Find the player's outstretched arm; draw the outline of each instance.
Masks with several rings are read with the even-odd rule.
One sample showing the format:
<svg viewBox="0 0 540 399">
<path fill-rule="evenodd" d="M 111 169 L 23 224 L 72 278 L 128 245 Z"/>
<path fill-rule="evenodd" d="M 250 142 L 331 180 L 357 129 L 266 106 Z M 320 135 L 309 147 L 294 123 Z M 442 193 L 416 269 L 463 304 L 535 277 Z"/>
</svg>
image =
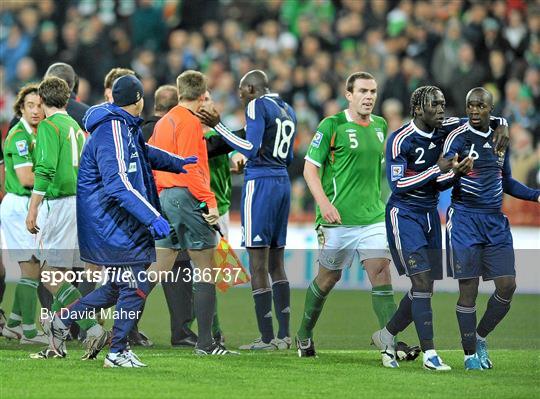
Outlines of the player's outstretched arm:
<svg viewBox="0 0 540 399">
<path fill-rule="evenodd" d="M 425 185 L 438 178 L 444 172 L 448 171 L 451 167 L 444 171 L 441 171 L 441 167 L 437 164 L 430 167 L 424 171 L 410 176 L 407 175 L 408 165 L 407 159 L 405 154 L 409 151 L 409 143 L 401 140 L 399 134 L 392 134 L 387 142 L 386 153 L 386 172 L 388 183 L 393 193 L 403 193 L 414 190 Z"/>
<path fill-rule="evenodd" d="M 320 180 L 318 166 L 306 159 L 304 166 L 304 170 L 303 175 L 308 187 L 320 209 L 323 218 L 330 223 L 335 224 L 341 224 L 341 218 L 339 212 L 329 200 L 325 193 Z"/>
<path fill-rule="evenodd" d="M 117 200 L 120 206 L 135 217 L 139 222 L 146 226 L 150 226 L 155 219 L 161 216 L 160 214 L 137 189 L 134 188 L 129 180 L 127 173 L 127 165 L 130 156 L 129 151 L 124 150 L 129 148 L 127 139 L 123 138 L 128 136 L 125 131 L 126 127 L 117 121 L 112 121 L 119 124 L 119 129 L 108 129 L 104 128 L 96 130 L 93 134 L 93 148 L 87 150 L 92 150 L 102 179 L 105 192 L 107 195 Z"/>
<path fill-rule="evenodd" d="M 508 194 L 516 198 L 529 201 L 536 202 L 540 202 L 540 190 L 536 190 L 529 187 L 514 179 L 511 174 L 511 168 L 509 160 L 509 148 L 506 152 L 503 167 L 503 178 L 502 182 L 503 186 L 503 191 Z"/>
<path fill-rule="evenodd" d="M 148 157 L 153 170 L 165 171 L 175 173 L 188 173 L 184 168 L 185 165 L 193 164 L 197 162 L 198 158 L 197 156 L 191 156 L 184 158 L 146 143 L 146 147 L 148 152 Z"/>
</svg>

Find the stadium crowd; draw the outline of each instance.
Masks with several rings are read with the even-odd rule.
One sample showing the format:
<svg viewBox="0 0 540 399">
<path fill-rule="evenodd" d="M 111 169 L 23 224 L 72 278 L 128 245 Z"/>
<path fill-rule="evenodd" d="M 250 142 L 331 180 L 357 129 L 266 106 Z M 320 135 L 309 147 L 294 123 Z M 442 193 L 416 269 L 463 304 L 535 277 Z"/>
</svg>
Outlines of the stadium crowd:
<svg viewBox="0 0 540 399">
<path fill-rule="evenodd" d="M 474 1 L 456 0 L 411 1 L 317 0 L 229 0 L 170 1 L 158 0 L 119 1 L 109 0 L 19 0 L 5 2 L 0 17 L 0 123 L 5 136 L 17 90 L 26 83 L 39 81 L 49 65 L 57 61 L 70 63 L 79 75 L 78 98 L 90 105 L 103 101 L 103 77 L 113 67 L 132 68 L 142 80 L 145 94 L 144 118 L 152 116 L 154 91 L 158 86 L 171 83 L 185 69 L 198 69 L 208 76 L 211 93 L 226 124 L 235 130 L 243 125 L 243 110 L 236 94 L 239 78 L 251 69 L 259 68 L 268 72 L 272 89 L 293 105 L 298 117 L 298 133 L 295 150 L 296 160 L 289 170 L 293 184 L 292 214 L 314 207 L 302 177 L 303 158 L 319 121 L 325 116 L 333 114 L 346 107 L 342 81 L 353 71 L 367 70 L 377 78 L 379 92 L 375 112 L 387 118 L 391 132 L 408 119 L 410 94 L 421 85 L 434 84 L 442 88 L 447 100 L 447 115 L 464 115 L 465 94 L 473 87 L 483 85 L 494 94 L 496 106 L 494 114 L 504 116 L 510 123 L 513 172 L 515 178 L 533 187 L 540 187 L 540 2 L 519 0 Z"/>
</svg>

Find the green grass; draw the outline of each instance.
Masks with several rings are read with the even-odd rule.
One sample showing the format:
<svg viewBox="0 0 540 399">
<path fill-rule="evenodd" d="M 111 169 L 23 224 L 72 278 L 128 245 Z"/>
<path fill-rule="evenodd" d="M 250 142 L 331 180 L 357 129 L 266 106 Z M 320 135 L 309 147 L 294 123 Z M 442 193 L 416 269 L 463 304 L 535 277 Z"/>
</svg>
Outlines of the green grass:
<svg viewBox="0 0 540 399">
<path fill-rule="evenodd" d="M 448 373 L 436 374 L 422 370 L 420 361 L 402 363 L 399 370 L 388 370 L 380 366 L 378 354 L 369 346 L 370 335 L 377 327 L 368 292 L 336 291 L 330 297 L 317 327 L 315 337 L 319 355 L 318 359 L 299 359 L 293 350 L 270 353 L 244 353 L 240 356 L 221 358 L 198 358 L 188 350 L 169 348 L 169 318 L 162 291 L 159 287 L 150 298 L 140 327 L 156 342 L 152 349 L 137 348 L 136 352 L 149 367 L 145 369 L 102 369 L 102 361 L 83 362 L 78 359 L 82 352 L 78 344 L 69 344 L 69 358 L 39 361 L 29 359 L 30 346 L 20 347 L 13 341 L 0 340 L 0 398 L 30 398 L 75 397 L 108 398 L 259 397 L 393 397 L 406 398 L 433 397 L 531 398 L 540 396 L 539 382 L 540 338 L 540 295 L 516 295 L 511 312 L 489 339 L 494 369 L 475 373 L 464 371 L 454 307 L 456 294 L 439 293 L 434 297 L 435 335 L 440 354 L 454 369 Z M 235 289 L 219 297 L 221 322 L 229 347 L 233 348 L 257 336 L 251 296 L 247 289 Z M 292 290 L 292 331 L 297 328 L 304 295 L 304 290 Z M 414 330 L 410 328 L 399 338 L 412 343 L 417 341 Z M 14 285 L 9 285 L 3 307 L 10 309 Z M 482 296 L 478 302 L 478 309 L 484 309 L 488 296 Z"/>
</svg>

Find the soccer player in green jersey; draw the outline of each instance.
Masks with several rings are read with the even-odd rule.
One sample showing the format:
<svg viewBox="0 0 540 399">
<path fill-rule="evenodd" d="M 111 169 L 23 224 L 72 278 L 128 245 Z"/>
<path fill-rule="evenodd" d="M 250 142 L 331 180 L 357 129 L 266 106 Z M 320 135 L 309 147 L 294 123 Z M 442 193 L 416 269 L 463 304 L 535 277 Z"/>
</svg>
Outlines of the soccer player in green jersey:
<svg viewBox="0 0 540 399">
<path fill-rule="evenodd" d="M 371 114 L 377 97 L 377 84 L 371 73 L 357 72 L 348 77 L 346 84 L 346 97 L 350 105 L 346 110 L 324 119 L 320 124 L 305 157 L 304 177 L 317 204 L 316 217 L 316 227 L 319 243 L 319 272 L 307 290 L 303 315 L 296 341 L 299 357 L 316 356 L 313 340 L 313 330 L 329 293 L 341 277 L 343 269 L 350 266 L 357 254 L 367 274 L 372 286 L 372 304 L 380 326 L 384 326 L 396 310 L 389 269 L 390 255 L 387 242 L 384 220 L 385 216 L 385 206 L 381 199 L 381 172 L 385 139 L 387 134 L 387 124 L 384 118 Z"/>
<path fill-rule="evenodd" d="M 36 256 L 42 264 L 42 272 L 59 274 L 64 273 L 78 263 L 78 249 L 76 210 L 75 202 L 79 161 L 85 137 L 77 122 L 67 114 L 66 109 L 70 94 L 69 87 L 65 81 L 56 77 L 49 77 L 42 81 L 37 89 L 46 118 L 38 124 L 35 152 L 34 173 L 34 183 L 25 225 L 29 232 L 36 235 L 38 247 L 35 252 Z M 109 335 L 93 318 L 78 321 L 79 326 L 87 331 L 86 350 L 83 359 L 94 358 L 107 342 Z M 59 310 L 68 306 L 81 297 L 78 289 L 65 280 L 58 284 L 46 283 L 46 288 L 55 296 L 52 311 Z M 36 357 L 52 357 L 51 351 L 47 349 L 38 353 Z"/>
<path fill-rule="evenodd" d="M 33 168 L 33 154 L 35 143 L 37 126 L 44 117 L 37 85 L 26 85 L 19 91 L 14 106 L 14 110 L 19 120 L 8 133 L 4 147 L 6 195 L 3 199 L 1 211 L 3 244 L 3 248 L 11 261 L 18 262 L 21 272 L 21 277 L 16 287 L 12 310 L 2 334 L 6 337 L 12 339 L 20 339 L 21 344 L 48 344 L 47 336 L 36 328 L 35 319 L 40 270 L 38 260 L 33 256 L 34 238 L 26 229 L 25 220 L 29 201 L 34 180 Z"/>
</svg>

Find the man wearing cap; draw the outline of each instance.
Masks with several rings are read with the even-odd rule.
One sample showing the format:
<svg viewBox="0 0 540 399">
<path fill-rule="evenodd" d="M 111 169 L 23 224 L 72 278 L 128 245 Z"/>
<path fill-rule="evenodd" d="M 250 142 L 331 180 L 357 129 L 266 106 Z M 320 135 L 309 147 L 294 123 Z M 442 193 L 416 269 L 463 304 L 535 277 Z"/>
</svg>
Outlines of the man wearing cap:
<svg viewBox="0 0 540 399">
<path fill-rule="evenodd" d="M 84 117 L 85 129 L 91 134 L 81 156 L 77 194 L 77 218 L 81 260 L 106 267 L 107 278 L 102 286 L 84 297 L 66 312 L 55 314 L 52 320 L 46 321 L 52 346 L 59 347 L 65 339 L 71 323 L 85 313 L 115 306 L 113 330 L 110 352 L 105 359 L 104 367 L 123 367 L 132 368 L 145 366 L 127 346 L 127 335 L 140 315 L 140 311 L 149 290 L 145 267 L 156 259 L 153 240 L 169 235 L 169 224 L 162 216 L 153 176 L 152 169 L 178 173 L 186 173 L 182 166 L 197 162 L 197 157 L 182 158 L 145 144 L 140 127 L 142 120 L 139 116 L 144 106 L 142 84 L 134 75 L 126 75 L 117 79 L 112 87 L 113 103 L 105 103 L 90 108 Z"/>
</svg>

